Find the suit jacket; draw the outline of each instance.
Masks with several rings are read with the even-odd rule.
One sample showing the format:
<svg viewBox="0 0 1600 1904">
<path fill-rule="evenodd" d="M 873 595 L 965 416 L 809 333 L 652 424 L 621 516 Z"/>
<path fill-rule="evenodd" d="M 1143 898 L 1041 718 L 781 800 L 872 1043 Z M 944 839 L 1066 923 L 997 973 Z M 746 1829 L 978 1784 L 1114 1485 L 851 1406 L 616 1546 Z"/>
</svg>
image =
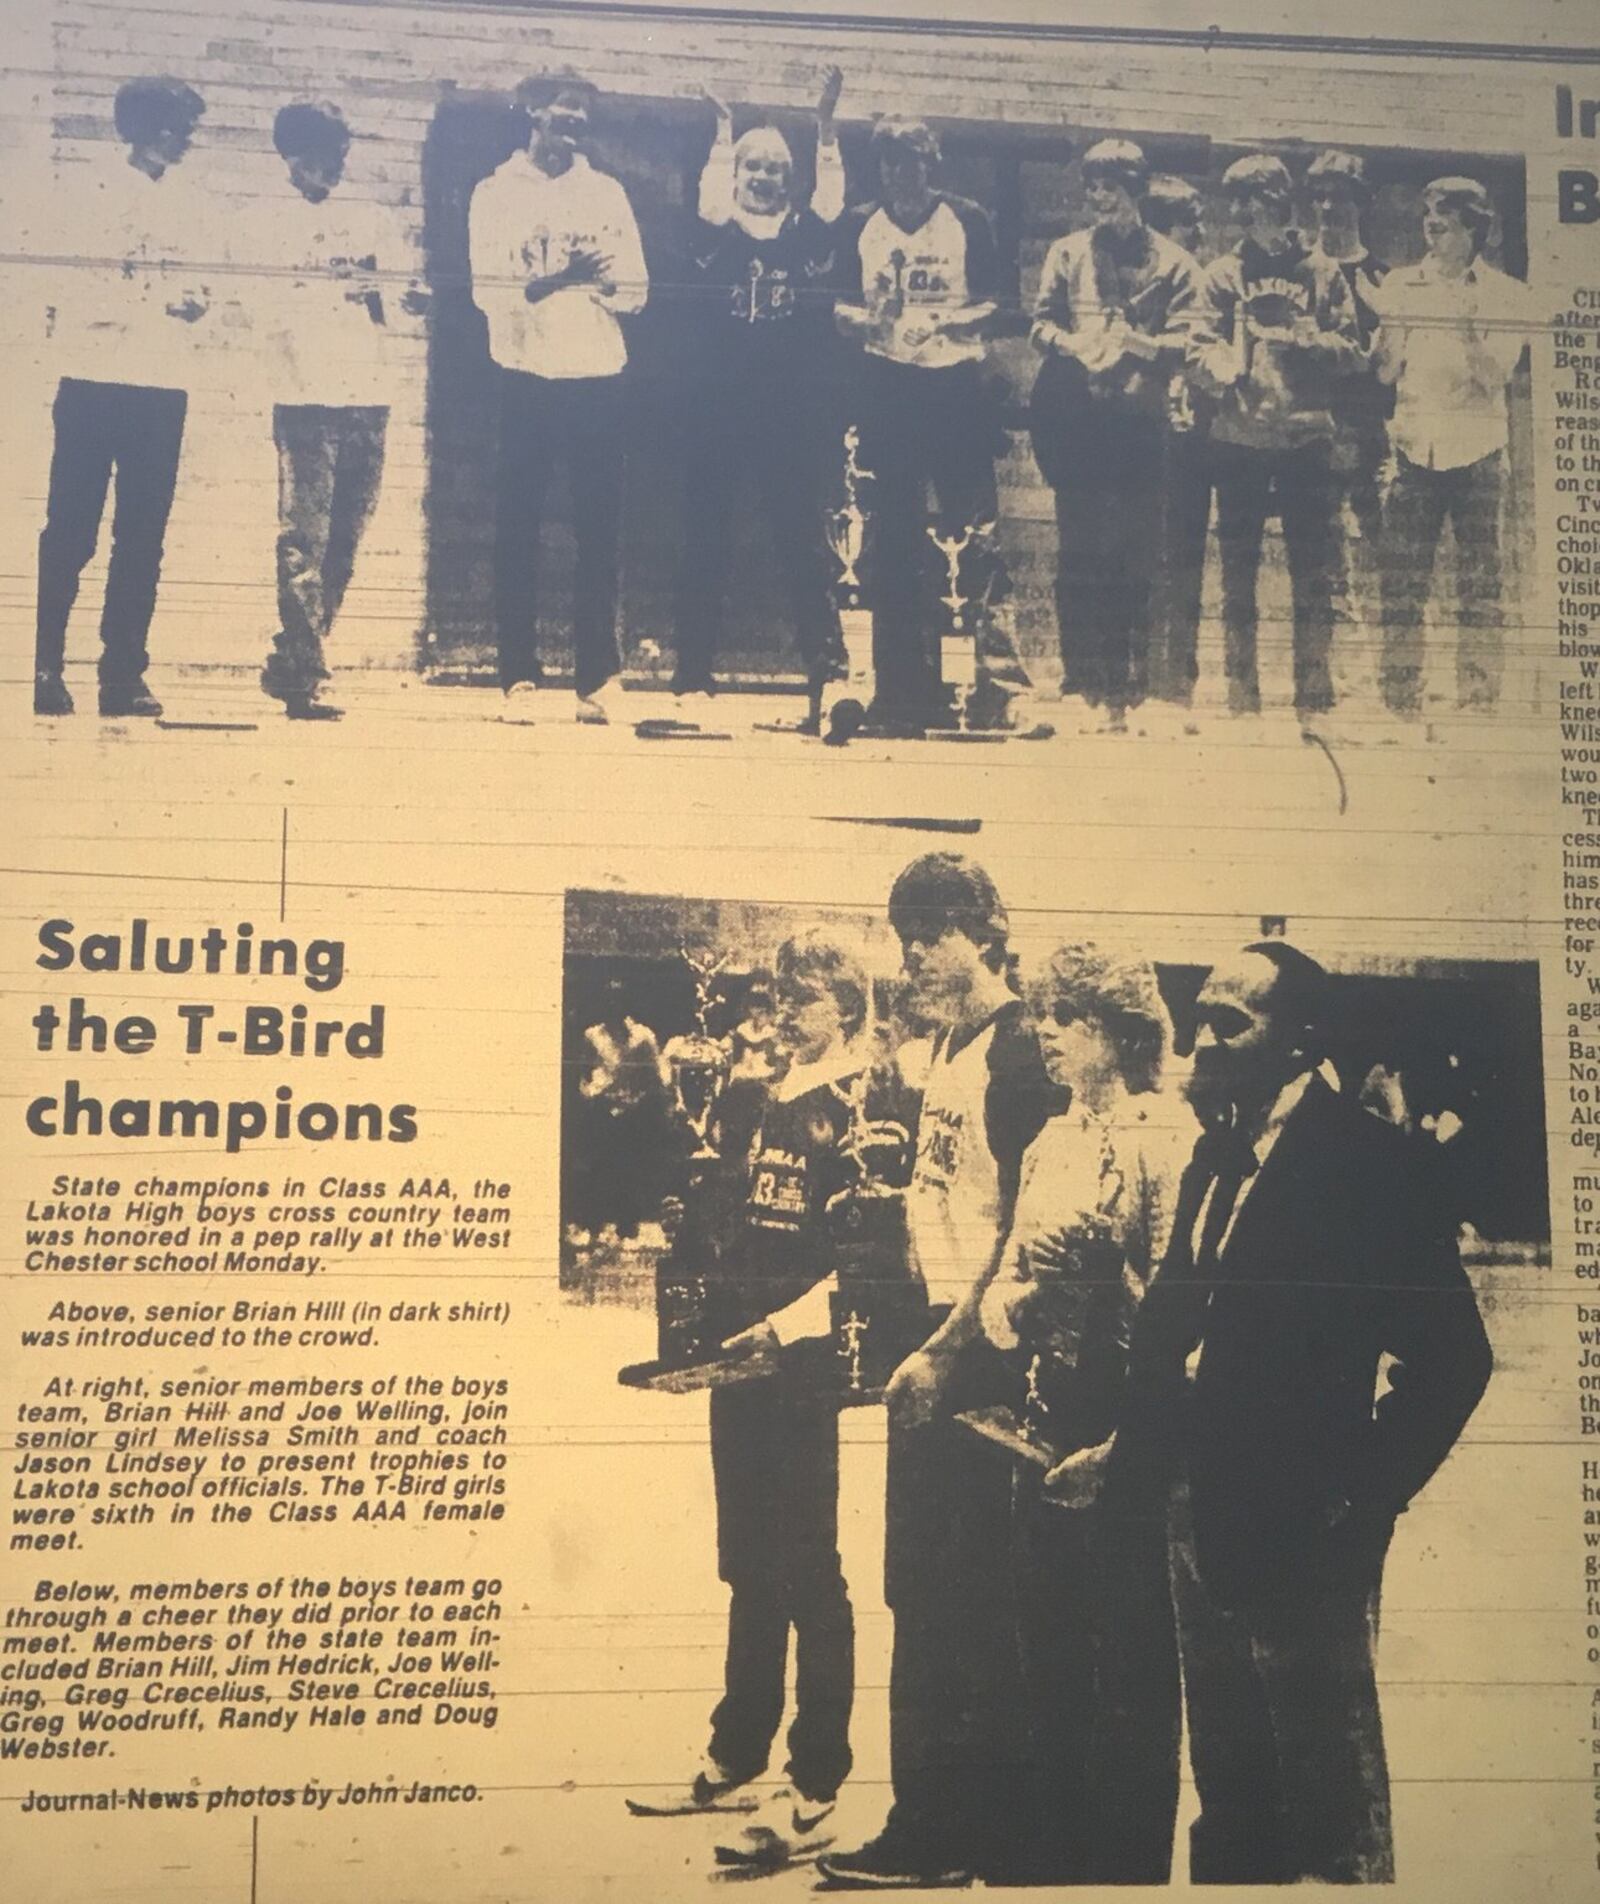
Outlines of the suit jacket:
<svg viewBox="0 0 1600 1904">
<path fill-rule="evenodd" d="M 1171 1243 L 1136 1325 L 1121 1445 L 1107 1482 L 1126 1500 L 1129 1484 L 1188 1477 L 1200 1577 L 1220 1606 L 1239 1606 L 1377 1585 L 1393 1522 L 1448 1455 L 1483 1393 L 1493 1365 L 1489 1344 L 1456 1246 L 1455 1226 L 1411 1140 L 1314 1077 L 1241 1203 L 1212 1275 L 1203 1279 L 1194 1264 L 1195 1225 L 1210 1181 L 1209 1171 L 1191 1162 L 1180 1185 Z M 1375 1398 L 1383 1358 L 1392 1358 L 1382 1395 Z M 1184 1365 L 1198 1340 L 1201 1349 L 1191 1377 Z"/>
</svg>

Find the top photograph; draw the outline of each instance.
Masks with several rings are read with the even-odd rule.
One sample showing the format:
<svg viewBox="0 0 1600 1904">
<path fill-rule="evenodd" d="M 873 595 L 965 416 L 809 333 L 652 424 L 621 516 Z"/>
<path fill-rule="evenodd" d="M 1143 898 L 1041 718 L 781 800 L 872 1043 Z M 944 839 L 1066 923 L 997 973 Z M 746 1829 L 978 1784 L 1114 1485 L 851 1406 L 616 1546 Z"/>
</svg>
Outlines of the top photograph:
<svg viewBox="0 0 1600 1904">
<path fill-rule="evenodd" d="M 767 745 L 1220 737 L 1267 728 L 1371 745 L 1472 738 L 1496 713 L 1526 720 L 1541 699 L 1536 645 L 1522 631 L 1534 536 L 1526 177 L 1515 124 L 1464 73 L 1402 110 L 1400 68 L 1363 74 L 1365 123 L 1335 124 L 1336 90 L 1307 53 L 1181 48 L 1112 53 L 1047 31 L 663 18 L 637 47 L 602 10 L 345 7 L 321 52 L 266 20 L 221 41 L 168 14 L 147 59 L 63 34 L 12 163 L 5 355 L 17 372 L 3 502 L 17 556 L 5 669 L 38 721 L 281 731 L 281 720 L 351 727 L 395 704 L 457 726 L 630 726 L 648 740 L 775 737 Z M 1449 126 L 1484 138 L 1481 151 L 1440 143 Z"/>
</svg>

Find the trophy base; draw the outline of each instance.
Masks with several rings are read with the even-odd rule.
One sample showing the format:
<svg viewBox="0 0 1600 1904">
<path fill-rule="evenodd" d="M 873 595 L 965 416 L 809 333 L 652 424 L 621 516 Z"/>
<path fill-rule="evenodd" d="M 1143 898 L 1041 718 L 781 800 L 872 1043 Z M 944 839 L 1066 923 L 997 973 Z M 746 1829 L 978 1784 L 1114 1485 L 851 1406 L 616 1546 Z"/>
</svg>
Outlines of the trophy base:
<svg viewBox="0 0 1600 1904">
<path fill-rule="evenodd" d="M 773 1369 L 772 1361 L 750 1356 L 724 1356 L 686 1364 L 670 1364 L 655 1360 L 626 1366 L 617 1373 L 618 1384 L 630 1388 L 668 1394 L 689 1394 L 769 1376 Z"/>
<path fill-rule="evenodd" d="M 1060 1458 L 1056 1453 L 1025 1435 L 1013 1410 L 1003 1405 L 958 1413 L 955 1419 L 983 1440 L 1001 1448 L 1016 1460 L 1045 1472 L 1055 1466 Z"/>
</svg>

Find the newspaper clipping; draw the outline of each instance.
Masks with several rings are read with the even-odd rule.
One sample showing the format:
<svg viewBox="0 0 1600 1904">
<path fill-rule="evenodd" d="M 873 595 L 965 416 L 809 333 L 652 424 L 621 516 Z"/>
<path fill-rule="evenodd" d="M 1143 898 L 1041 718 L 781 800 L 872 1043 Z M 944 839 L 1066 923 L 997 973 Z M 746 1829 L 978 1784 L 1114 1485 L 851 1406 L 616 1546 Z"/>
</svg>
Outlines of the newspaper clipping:
<svg viewBox="0 0 1600 1904">
<path fill-rule="evenodd" d="M 754 1881 L 771 1894 L 1388 1884 L 1400 1900 L 1578 1899 L 1600 1879 L 1600 33 L 1575 4 L 1359 6 L 1317 23 L 1264 7 L 858 1 L 841 11 L 606 0 L 21 0 L 0 73 L 0 732 L 6 734 L 0 1157 L 0 1851 L 18 1904 L 596 1904 Z"/>
</svg>

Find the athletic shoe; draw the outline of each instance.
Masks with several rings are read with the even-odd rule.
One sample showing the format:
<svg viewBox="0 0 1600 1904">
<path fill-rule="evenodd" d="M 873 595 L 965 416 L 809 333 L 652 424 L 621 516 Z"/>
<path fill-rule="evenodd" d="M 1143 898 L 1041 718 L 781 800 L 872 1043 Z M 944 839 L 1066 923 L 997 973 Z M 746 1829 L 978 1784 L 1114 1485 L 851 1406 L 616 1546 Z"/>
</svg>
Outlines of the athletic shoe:
<svg viewBox="0 0 1600 1904">
<path fill-rule="evenodd" d="M 153 696 L 141 678 L 126 684 L 110 686 L 102 685 L 99 692 L 99 712 L 102 717 L 158 718 L 162 713 L 162 706 Z"/>
<path fill-rule="evenodd" d="M 718 1864 L 772 1869 L 813 1854 L 834 1841 L 829 1827 L 836 1801 L 809 1801 L 789 1785 L 780 1787 L 759 1806 L 755 1820 L 730 1841 L 718 1843 L 713 1850 Z"/>
<path fill-rule="evenodd" d="M 285 714 L 290 720 L 319 722 L 335 722 L 343 718 L 344 709 L 322 699 L 318 690 L 314 689 L 309 692 L 290 694 L 284 697 Z"/>
<path fill-rule="evenodd" d="M 964 1888 L 973 1882 L 973 1872 L 947 1860 L 937 1859 L 902 1834 L 887 1829 L 854 1852 L 826 1853 L 817 1859 L 817 1869 L 828 1890 L 947 1889 Z"/>
<path fill-rule="evenodd" d="M 753 1812 L 758 1804 L 755 1794 L 744 1789 L 749 1781 L 729 1773 L 708 1755 L 685 1785 L 626 1797 L 625 1803 L 631 1814 L 643 1817 L 670 1817 L 716 1812 Z"/>
<path fill-rule="evenodd" d="M 74 711 L 74 702 L 59 671 L 40 670 L 35 677 L 33 696 L 33 713 L 38 716 L 70 716 Z"/>
<path fill-rule="evenodd" d="M 575 713 L 579 724 L 609 724 L 613 717 L 618 699 L 623 690 L 620 678 L 612 677 L 588 695 L 577 697 Z"/>
</svg>

